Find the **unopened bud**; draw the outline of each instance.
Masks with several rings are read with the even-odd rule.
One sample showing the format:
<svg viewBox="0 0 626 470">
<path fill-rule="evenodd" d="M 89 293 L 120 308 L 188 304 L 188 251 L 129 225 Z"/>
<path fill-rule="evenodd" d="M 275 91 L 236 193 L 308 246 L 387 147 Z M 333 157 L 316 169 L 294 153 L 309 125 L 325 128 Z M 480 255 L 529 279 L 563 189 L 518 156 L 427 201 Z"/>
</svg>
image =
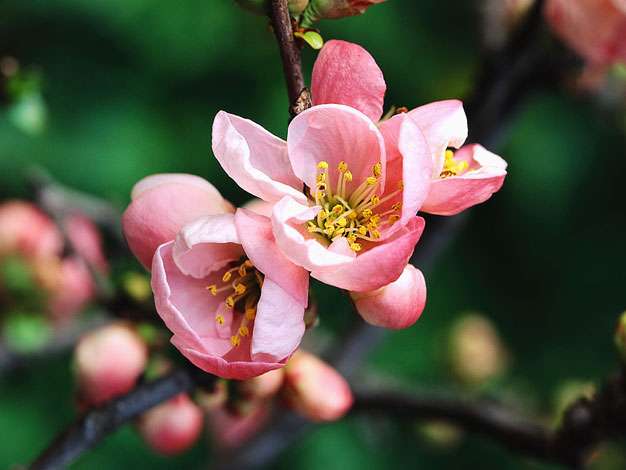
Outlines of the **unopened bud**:
<svg viewBox="0 0 626 470">
<path fill-rule="evenodd" d="M 17 254 L 31 258 L 37 258 L 54 256 L 62 250 L 62 237 L 51 219 L 35 206 L 27 202 L 15 200 L 5 202 L 0 205 L 0 257 L 10 254 Z"/>
<path fill-rule="evenodd" d="M 240 384 L 240 391 L 244 397 L 255 400 L 258 399 L 268 399 L 277 393 L 283 384 L 284 374 L 283 369 L 275 369 L 248 380 L 242 381 Z"/>
<path fill-rule="evenodd" d="M 100 328 L 83 337 L 79 342 L 74 353 L 74 357 L 78 383 L 82 400 L 88 405 L 97 405 L 130 391 L 135 385 L 137 380 L 142 373 L 147 363 L 147 348 L 135 331 L 127 325 L 122 322 Z"/>
<path fill-rule="evenodd" d="M 313 421 L 333 421 L 342 417 L 349 409 L 353 402 L 353 395 L 347 382 L 335 369 L 312 354 L 303 351 L 299 351 L 294 354 L 285 367 L 285 386 L 283 395 L 288 405 L 304 416 Z"/>
<path fill-rule="evenodd" d="M 260 431 L 262 430 L 269 420 L 271 407 L 271 402 L 263 400 L 255 402 L 246 414 L 234 413 L 226 407 L 221 407 L 210 410 L 207 416 L 207 421 L 214 442 L 219 448 L 228 449 L 239 448 Z"/>
<path fill-rule="evenodd" d="M 186 394 L 181 394 L 146 412 L 140 419 L 138 427 L 140 434 L 150 447 L 161 454 L 170 455 L 181 453 L 191 447 L 198 439 L 202 431 L 204 418 L 202 410 Z"/>
<path fill-rule="evenodd" d="M 362 14 L 371 6 L 377 4 L 384 2 L 386 0 L 310 0 L 309 4 L 302 14 L 302 18 L 300 22 L 301 26 L 308 27 L 320 19 L 334 19 Z"/>
<path fill-rule="evenodd" d="M 626 311 L 621 314 L 621 315 L 618 321 L 617 326 L 614 337 L 614 341 L 618 352 L 622 361 L 626 363 Z"/>
</svg>

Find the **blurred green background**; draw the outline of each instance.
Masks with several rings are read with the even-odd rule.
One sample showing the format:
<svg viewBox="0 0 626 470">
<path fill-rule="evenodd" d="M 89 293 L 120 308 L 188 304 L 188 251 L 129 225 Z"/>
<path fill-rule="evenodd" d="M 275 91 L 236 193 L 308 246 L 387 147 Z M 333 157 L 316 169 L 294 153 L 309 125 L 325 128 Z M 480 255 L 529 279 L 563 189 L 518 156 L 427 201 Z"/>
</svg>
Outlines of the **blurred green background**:
<svg viewBox="0 0 626 470">
<path fill-rule="evenodd" d="M 510 164 L 505 188 L 488 203 L 473 209 L 462 232 L 427 274 L 429 301 L 421 320 L 412 328 L 391 334 L 370 356 L 371 369 L 409 384 L 458 389 L 448 364 L 448 336 L 454 320 L 464 311 L 478 311 L 491 318 L 510 354 L 510 368 L 480 391 L 514 401 L 536 413 L 550 413 L 562 384 L 572 380 L 598 380 L 617 367 L 611 336 L 617 315 L 625 309 L 626 215 L 624 208 L 624 137 L 615 114 L 599 108 L 594 102 L 562 92 L 532 94 L 513 121 L 508 133 L 496 149 Z M 10 54 L 39 73 L 46 113 L 46 130 L 33 134 L 17 128 L 15 116 L 4 109 L 0 117 L 0 198 L 29 196 L 22 174 L 31 164 L 39 164 L 66 185 L 104 197 L 123 209 L 128 200 L 131 186 L 141 177 L 156 172 L 191 172 L 207 178 L 236 204 L 249 198 L 227 178 L 210 153 L 210 127 L 219 109 L 251 118 L 282 137 L 286 135 L 287 101 L 276 45 L 264 19 L 238 10 L 230 0 L 106 0 L 5 0 L 0 3 L 0 56 Z M 388 86 L 387 104 L 414 106 L 433 100 L 465 96 L 471 90 L 481 55 L 481 0 L 391 0 L 360 17 L 319 23 L 324 39 L 339 38 L 359 43 L 369 50 L 383 69 Z M 551 468 L 530 462 L 480 437 L 468 436 L 455 444 L 437 444 L 415 425 L 366 420 L 360 417 L 321 427 L 291 448 L 281 459 L 278 468 L 325 469 L 396 468 Z M 70 364 L 66 356 L 0 381 L 0 469 L 30 461 L 74 415 Z M 80 459 L 73 468 L 205 468 L 211 453 L 203 443 L 178 459 L 157 457 L 126 427 Z M 345 302 L 322 301 L 321 328 L 345 323 Z M 625 460 L 616 449 L 597 468 L 626 468 Z M 307 77 L 316 53 L 308 49 L 303 53 Z"/>
</svg>

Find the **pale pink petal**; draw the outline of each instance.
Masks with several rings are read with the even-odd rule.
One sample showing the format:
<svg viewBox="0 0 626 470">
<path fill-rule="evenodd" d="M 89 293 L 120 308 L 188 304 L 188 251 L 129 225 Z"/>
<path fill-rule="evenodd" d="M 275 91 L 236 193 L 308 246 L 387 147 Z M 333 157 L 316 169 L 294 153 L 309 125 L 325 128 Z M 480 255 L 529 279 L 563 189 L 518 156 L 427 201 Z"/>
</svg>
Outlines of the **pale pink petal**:
<svg viewBox="0 0 626 470">
<path fill-rule="evenodd" d="M 314 65 L 311 84 L 313 103 L 317 105 L 322 104 L 343 104 L 359 110 L 376 123 L 382 115 L 384 98 L 386 86 L 382 72 L 371 55 L 359 45 L 339 40 L 331 40 L 326 43 L 320 52 Z"/>
<path fill-rule="evenodd" d="M 330 268 L 319 268 L 312 270 L 311 275 L 322 282 L 347 290 L 361 292 L 380 288 L 396 280 L 402 273 L 424 228 L 425 222 L 422 217 L 415 217 L 408 222 L 406 226 L 399 230 L 389 239 L 374 245 L 368 250 L 358 254 L 350 263 L 346 263 Z"/>
<path fill-rule="evenodd" d="M 210 193 L 216 201 L 223 199 L 219 192 L 213 185 L 203 178 L 195 175 L 182 173 L 163 173 L 146 176 L 134 185 L 131 191 L 131 200 L 135 200 L 139 197 L 146 191 L 165 184 L 178 184 L 186 186 L 192 186 Z"/>
<path fill-rule="evenodd" d="M 430 147 L 433 158 L 433 175 L 439 175 L 443 167 L 445 150 L 449 147 L 459 148 L 466 140 L 468 133 L 467 119 L 464 111 L 462 102 L 458 100 L 446 100 L 431 103 L 411 110 L 408 114 L 415 121 L 422 131 Z"/>
<path fill-rule="evenodd" d="M 333 267 L 352 262 L 353 258 L 330 250 L 309 234 L 305 228 L 305 223 L 316 215 L 320 207 L 309 207 L 301 204 L 289 197 L 286 197 L 274 205 L 272 217 L 272 226 L 276 243 L 284 255 L 294 263 L 310 271 L 322 267 Z"/>
<path fill-rule="evenodd" d="M 203 278 L 244 255 L 235 226 L 233 213 L 224 214 L 205 216 L 184 226 L 177 235 L 173 250 L 173 257 L 176 264 L 182 273 L 197 278 Z"/>
<path fill-rule="evenodd" d="M 135 198 L 126 210 L 122 218 L 123 231 L 129 246 L 133 253 L 145 267 L 149 269 L 153 255 L 158 246 L 174 239 L 177 233 L 184 225 L 205 215 L 220 214 L 226 212 L 226 201 L 211 187 L 202 187 L 198 182 L 191 184 L 178 182 L 172 183 L 152 184 L 160 179 L 156 175 L 140 181 L 137 185 L 141 188 L 135 192 Z"/>
<path fill-rule="evenodd" d="M 264 362 L 236 361 L 230 362 L 221 357 L 209 354 L 193 348 L 176 336 L 174 336 L 171 341 L 183 355 L 195 365 L 205 371 L 223 378 L 228 379 L 245 380 L 262 374 L 271 370 L 277 369 L 284 366 L 284 362 Z"/>
<path fill-rule="evenodd" d="M 344 160 L 353 174 L 352 189 L 361 184 L 364 179 L 372 175 L 372 168 L 377 162 L 381 162 L 383 171 L 381 181 L 384 182 L 386 161 L 383 137 L 377 127 L 367 116 L 353 108 L 341 105 L 328 104 L 313 107 L 303 112 L 293 119 L 288 129 L 288 144 L 289 158 L 295 174 L 310 188 L 315 188 L 316 183 L 317 165 L 320 161 L 326 161 L 329 165 L 329 174 L 332 187 L 335 187 L 337 179 L 337 165 Z"/>
<path fill-rule="evenodd" d="M 271 217 L 273 204 L 267 202 L 257 198 L 253 198 L 242 206 L 242 208 L 248 209 L 256 213 L 267 217 Z"/>
<path fill-rule="evenodd" d="M 277 362 L 290 356 L 300 343 L 305 330 L 304 318 L 304 307 L 301 302 L 292 297 L 276 283 L 266 277 L 263 284 L 260 298 L 257 308 L 251 347 L 251 356 L 254 361 Z"/>
<path fill-rule="evenodd" d="M 367 292 L 352 292 L 351 296 L 359 313 L 368 323 L 377 326 L 394 329 L 408 328 L 418 320 L 424 308 L 426 301 L 426 286 L 424 277 L 420 270 L 409 264 L 398 279 L 388 285 L 376 290 Z"/>
<path fill-rule="evenodd" d="M 306 270 L 294 264 L 281 252 L 276 244 L 272 229 L 271 219 L 244 209 L 238 209 L 235 215 L 235 222 L 241 243 L 248 257 L 259 271 L 263 273 L 267 279 L 271 279 L 298 301 L 302 307 L 306 307 L 308 300 L 308 287 L 309 275 Z"/>
<path fill-rule="evenodd" d="M 305 198 L 301 191 L 301 183 L 292 172 L 287 153 L 287 146 L 284 141 L 276 137 L 252 121 L 221 111 L 216 116 L 213 124 L 212 139 L 212 146 L 214 154 L 227 174 L 242 188 L 252 194 L 268 202 L 275 202 L 287 194 L 296 199 L 304 201 Z"/>
<path fill-rule="evenodd" d="M 170 331 L 177 337 L 180 344 L 195 348 L 204 352 L 220 356 L 229 351 L 232 347 L 229 340 L 221 337 L 216 330 L 215 313 L 223 299 L 211 295 L 206 289 L 207 285 L 213 283 L 213 278 L 198 279 L 182 274 L 176 265 L 172 257 L 173 241 L 159 247 L 154 256 L 152 271 L 152 287 L 157 311 Z"/>
<path fill-rule="evenodd" d="M 479 145 L 468 145 L 459 150 L 455 155 L 455 159 L 468 161 L 471 170 L 459 176 L 456 176 L 434 180 L 431 185 L 429 194 L 421 210 L 425 212 L 440 215 L 454 215 L 470 207 L 483 202 L 487 200 L 502 187 L 506 174 L 507 163 L 500 157 L 488 151 Z"/>
<path fill-rule="evenodd" d="M 387 192 L 395 191 L 401 179 L 403 187 L 402 198 L 402 209 L 400 223 L 403 225 L 415 215 L 422 205 L 428 194 L 432 172 L 433 163 L 428 144 L 422 132 L 413 120 L 409 118 L 407 113 L 401 113 L 380 124 L 380 129 L 385 141 L 388 161 L 387 170 Z"/>
</svg>

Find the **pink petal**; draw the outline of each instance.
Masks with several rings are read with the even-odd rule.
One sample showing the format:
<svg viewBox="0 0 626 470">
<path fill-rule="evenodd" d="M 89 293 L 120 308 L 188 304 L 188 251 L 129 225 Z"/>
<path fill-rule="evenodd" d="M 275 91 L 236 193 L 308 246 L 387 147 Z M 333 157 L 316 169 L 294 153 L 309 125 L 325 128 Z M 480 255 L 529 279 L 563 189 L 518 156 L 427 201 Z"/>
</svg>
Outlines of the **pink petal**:
<svg viewBox="0 0 626 470">
<path fill-rule="evenodd" d="M 314 104 L 343 104 L 359 110 L 376 123 L 382 115 L 384 98 L 386 86 L 382 72 L 371 55 L 362 47 L 352 43 L 338 40 L 331 40 L 326 43 L 320 52 L 314 66 L 312 76 L 312 95 Z"/>
<path fill-rule="evenodd" d="M 178 182 L 163 182 L 165 175 L 154 175 L 138 182 L 136 186 L 137 190 L 133 190 L 134 199 L 124 213 L 122 220 L 124 234 L 132 252 L 145 267 L 149 269 L 153 255 L 158 246 L 174 239 L 178 231 L 187 223 L 206 215 L 218 214 L 227 212 L 226 208 L 227 203 L 214 189 L 208 182 L 203 187 L 196 179 L 192 178 L 195 182 L 191 184 L 181 182 L 183 175 L 176 176 Z"/>
<path fill-rule="evenodd" d="M 178 184 L 188 186 L 193 186 L 199 189 L 202 189 L 212 194 L 215 200 L 221 199 L 222 197 L 218 190 L 210 183 L 203 178 L 195 175 L 182 173 L 162 173 L 151 175 L 145 177 L 135 184 L 131 191 L 131 200 L 134 200 L 141 196 L 146 191 L 165 184 Z"/>
<path fill-rule="evenodd" d="M 173 257 L 176 264 L 182 273 L 197 278 L 203 278 L 223 267 L 227 264 L 240 258 L 244 253 L 239 241 L 234 221 L 234 215 L 230 213 L 206 216 L 184 226 L 177 236 L 173 250 Z"/>
<path fill-rule="evenodd" d="M 415 323 L 420 317 L 426 302 L 426 287 L 423 273 L 409 263 L 405 268 L 400 277 L 388 285 L 373 291 L 358 293 L 350 293 L 360 315 L 370 324 L 377 326 L 394 329 L 400 329 L 408 327 Z"/>
<path fill-rule="evenodd" d="M 187 276 L 180 272 L 173 259 L 172 252 L 174 243 L 170 242 L 159 247 L 154 256 L 152 271 L 152 287 L 154 294 L 156 309 L 168 328 L 177 338 L 177 344 L 197 349 L 206 353 L 221 356 L 228 352 L 232 347 L 229 339 L 222 338 L 216 330 L 215 314 L 223 300 L 220 296 L 214 297 L 206 290 L 206 286 L 215 282 L 217 276 L 210 277 L 202 280 Z"/>
<path fill-rule="evenodd" d="M 192 347 L 190 347 L 176 336 L 174 336 L 171 341 L 183 355 L 195 365 L 201 369 L 207 372 L 226 379 L 244 380 L 258 376 L 268 371 L 280 368 L 284 366 L 284 362 L 262 362 L 236 361 L 230 362 L 221 357 L 205 353 Z"/>
<path fill-rule="evenodd" d="M 402 203 L 402 209 L 400 223 L 404 224 L 414 216 L 422 205 L 428 194 L 432 172 L 432 159 L 429 147 L 421 131 L 414 121 L 410 119 L 406 113 L 401 113 L 380 124 L 381 132 L 384 136 L 388 159 L 387 172 L 387 192 L 395 190 L 400 180 L 403 182 Z"/>
<path fill-rule="evenodd" d="M 251 356 L 254 361 L 276 362 L 284 359 L 291 355 L 299 345 L 305 330 L 304 318 L 304 307 L 302 303 L 292 297 L 276 283 L 266 277 L 263 284 L 260 298 L 257 308 L 251 347 Z"/>
<path fill-rule="evenodd" d="M 68 217 L 65 223 L 65 227 L 68 237 L 77 253 L 91 265 L 101 271 L 106 271 L 108 267 L 102 248 L 102 240 L 99 231 L 92 221 L 81 215 L 75 214 Z"/>
<path fill-rule="evenodd" d="M 302 183 L 295 176 L 292 171 L 287 154 L 287 147 L 284 141 L 276 137 L 252 121 L 221 111 L 216 116 L 213 124 L 212 143 L 213 152 L 228 175 L 242 188 L 252 194 L 268 202 L 275 202 L 287 194 L 298 200 L 306 200 L 301 191 Z"/>
<path fill-rule="evenodd" d="M 246 254 L 255 266 L 259 270 L 268 278 L 281 286 L 288 294 L 299 302 L 301 306 L 306 307 L 308 300 L 308 287 L 309 275 L 307 271 L 288 260 L 278 248 L 272 230 L 271 219 L 244 209 L 238 209 L 235 215 L 235 222 L 240 239 Z"/>
<path fill-rule="evenodd" d="M 383 138 L 377 127 L 367 116 L 353 108 L 341 105 L 327 104 L 312 107 L 295 117 L 288 128 L 288 148 L 290 161 L 296 175 L 310 188 L 315 188 L 316 183 L 317 165 L 320 161 L 326 161 L 329 165 L 329 173 L 332 187 L 335 188 L 337 177 L 337 166 L 341 161 L 345 161 L 353 175 L 353 188 L 361 184 L 364 179 L 372 175 L 372 168 L 377 162 L 381 162 L 383 170 L 381 182 L 385 177 L 386 157 Z"/>
<path fill-rule="evenodd" d="M 323 267 L 333 267 L 352 262 L 353 258 L 330 250 L 323 245 L 316 238 L 311 238 L 304 227 L 305 222 L 313 218 L 319 212 L 320 207 L 309 207 L 301 204 L 288 197 L 286 197 L 274 205 L 272 220 L 272 226 L 276 242 L 279 248 L 286 257 L 294 263 L 310 271 Z"/>
<path fill-rule="evenodd" d="M 380 288 L 396 280 L 402 273 L 424 228 L 425 222 L 422 217 L 415 217 L 386 241 L 374 244 L 372 248 L 357 255 L 350 263 L 346 263 L 330 268 L 319 268 L 311 272 L 312 277 L 330 285 L 356 292 L 368 291 Z"/>
<path fill-rule="evenodd" d="M 455 159 L 461 159 L 471 162 L 470 169 L 467 173 L 457 176 L 433 180 L 428 197 L 421 210 L 428 213 L 440 215 L 454 215 L 470 207 L 483 202 L 487 200 L 502 187 L 506 173 L 507 163 L 500 157 L 490 152 L 478 144 L 465 146 L 455 154 Z"/>
<path fill-rule="evenodd" d="M 267 217 L 271 217 L 273 204 L 272 204 L 257 198 L 253 198 L 244 204 L 242 208 L 248 209 L 260 215 Z"/>
<path fill-rule="evenodd" d="M 468 133 L 467 119 L 464 111 L 462 102 L 458 100 L 446 100 L 431 103 L 411 110 L 408 114 L 417 124 L 423 132 L 430 147 L 433 158 L 433 175 L 439 175 L 443 167 L 445 150 L 449 147 L 459 148 L 466 140 Z"/>
</svg>

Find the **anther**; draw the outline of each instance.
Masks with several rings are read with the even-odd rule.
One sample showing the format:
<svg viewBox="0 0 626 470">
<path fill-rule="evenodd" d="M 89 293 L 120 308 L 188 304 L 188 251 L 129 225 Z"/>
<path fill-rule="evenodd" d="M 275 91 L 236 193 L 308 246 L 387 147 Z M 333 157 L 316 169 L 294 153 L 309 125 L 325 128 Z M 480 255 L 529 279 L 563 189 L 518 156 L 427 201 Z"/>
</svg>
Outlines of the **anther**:
<svg viewBox="0 0 626 470">
<path fill-rule="evenodd" d="M 210 285 L 205 288 L 214 296 L 217 295 L 217 286 L 214 284 Z"/>
<path fill-rule="evenodd" d="M 328 163 L 325 161 L 320 161 L 317 166 L 320 169 L 327 169 L 328 167 Z"/>
<path fill-rule="evenodd" d="M 245 293 L 246 291 L 246 287 L 244 284 L 240 283 L 235 286 L 235 290 L 236 294 L 240 295 Z"/>
<path fill-rule="evenodd" d="M 373 176 L 371 176 L 366 179 L 367 185 L 372 186 L 376 184 L 377 182 L 377 178 Z"/>
<path fill-rule="evenodd" d="M 241 340 L 239 336 L 237 335 L 233 336 L 232 335 L 230 340 L 232 345 L 232 346 L 236 347 L 240 345 Z"/>
<path fill-rule="evenodd" d="M 341 161 L 338 165 L 338 171 L 340 171 L 342 173 L 346 172 L 348 168 L 348 166 L 345 161 Z"/>
<path fill-rule="evenodd" d="M 224 317 L 221 315 L 217 315 L 215 318 L 217 324 L 221 326 L 224 325 L 225 321 Z"/>
<path fill-rule="evenodd" d="M 246 326 L 241 326 L 238 331 L 238 334 L 243 337 L 245 337 L 249 335 L 249 328 Z"/>
<path fill-rule="evenodd" d="M 231 295 L 232 296 L 228 296 L 225 301 L 226 306 L 232 309 L 234 307 L 235 301 L 234 297 Z"/>
<path fill-rule="evenodd" d="M 373 167 L 373 173 L 375 177 L 380 177 L 382 173 L 382 164 L 381 162 L 377 162 Z"/>
<path fill-rule="evenodd" d="M 224 282 L 228 282 L 231 278 L 232 276 L 231 272 L 227 271 L 227 273 L 226 271 L 222 277 L 222 281 Z"/>
</svg>

